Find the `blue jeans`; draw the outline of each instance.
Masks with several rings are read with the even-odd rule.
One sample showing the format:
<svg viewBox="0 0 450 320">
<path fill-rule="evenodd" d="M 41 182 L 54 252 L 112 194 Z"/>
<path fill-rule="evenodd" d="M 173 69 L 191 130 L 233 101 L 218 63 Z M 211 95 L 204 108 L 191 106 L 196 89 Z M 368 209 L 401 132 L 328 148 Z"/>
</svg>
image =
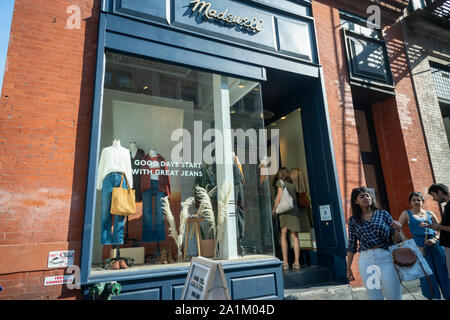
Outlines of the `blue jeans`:
<svg viewBox="0 0 450 320">
<path fill-rule="evenodd" d="M 359 257 L 359 271 L 370 300 L 384 300 L 385 297 L 388 300 L 402 300 L 401 284 L 393 262 L 392 257 L 389 251 L 380 248 L 378 249 L 373 249 L 362 251 Z"/>
<path fill-rule="evenodd" d="M 124 216 L 113 215 L 110 213 L 111 209 L 111 203 L 112 193 L 113 187 L 119 187 L 121 182 L 122 173 L 118 172 L 114 172 L 107 175 L 104 179 L 102 183 L 102 194 L 101 227 L 101 245 L 116 244 L 123 244 L 124 224 Z M 114 218 L 114 224 L 113 233 L 111 236 L 111 226 L 113 216 Z M 127 189 L 126 181 L 124 178 L 122 187 Z"/>
<path fill-rule="evenodd" d="M 443 298 L 449 301 L 450 297 L 450 280 L 448 276 L 448 272 L 446 264 L 446 255 L 443 247 L 439 245 L 439 241 L 434 245 L 429 247 L 425 247 L 423 253 L 425 258 L 433 273 L 429 278 L 433 289 L 434 295 L 433 299 L 441 299 L 440 291 L 442 291 Z M 422 294 L 429 299 L 431 298 L 431 293 L 428 282 L 425 277 L 420 279 Z"/>
<path fill-rule="evenodd" d="M 161 241 L 165 240 L 165 236 L 164 219 L 161 201 L 165 195 L 164 193 L 158 190 L 159 182 L 156 180 L 151 180 L 151 188 L 147 190 L 142 193 L 143 201 L 143 225 L 142 242 L 148 242 Z M 155 208 L 155 212 L 154 216 L 155 220 L 153 224 L 153 204 Z"/>
</svg>

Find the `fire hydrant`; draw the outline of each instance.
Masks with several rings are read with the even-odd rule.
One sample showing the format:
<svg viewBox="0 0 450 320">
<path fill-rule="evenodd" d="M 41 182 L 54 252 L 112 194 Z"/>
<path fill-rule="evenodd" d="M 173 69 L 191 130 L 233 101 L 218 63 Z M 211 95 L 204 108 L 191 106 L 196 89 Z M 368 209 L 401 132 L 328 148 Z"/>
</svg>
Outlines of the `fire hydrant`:
<svg viewBox="0 0 450 320">
<path fill-rule="evenodd" d="M 113 296 L 118 296 L 120 293 L 122 288 L 120 284 L 115 281 L 111 281 L 113 282 L 103 282 L 97 283 L 90 287 L 89 291 L 90 297 L 91 295 L 92 300 L 111 300 L 112 295 Z"/>
</svg>

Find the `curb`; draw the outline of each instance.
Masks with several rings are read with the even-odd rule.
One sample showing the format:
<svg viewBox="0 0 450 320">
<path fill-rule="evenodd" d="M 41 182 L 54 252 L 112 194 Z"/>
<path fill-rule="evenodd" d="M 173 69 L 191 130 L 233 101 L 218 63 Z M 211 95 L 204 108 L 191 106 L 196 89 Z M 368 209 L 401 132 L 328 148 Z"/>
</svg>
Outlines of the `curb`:
<svg viewBox="0 0 450 320">
<path fill-rule="evenodd" d="M 289 289 L 285 290 L 285 296 L 284 300 L 369 300 L 364 287 L 357 287 L 353 288 L 349 283 L 344 285 L 337 285 L 323 286 L 295 289 Z M 415 280 L 403 284 L 415 296 L 413 296 L 406 290 L 402 286 L 402 300 L 428 300 L 422 295 L 419 281 Z"/>
</svg>

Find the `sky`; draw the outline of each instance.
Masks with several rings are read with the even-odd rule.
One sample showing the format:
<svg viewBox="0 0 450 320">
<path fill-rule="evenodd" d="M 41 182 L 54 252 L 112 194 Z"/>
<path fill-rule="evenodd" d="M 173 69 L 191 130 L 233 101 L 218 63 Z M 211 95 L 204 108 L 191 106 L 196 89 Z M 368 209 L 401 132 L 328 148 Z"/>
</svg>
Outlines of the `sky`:
<svg viewBox="0 0 450 320">
<path fill-rule="evenodd" d="M 3 82 L 4 71 L 6 60 L 9 39 L 11 24 L 13 10 L 14 4 L 14 0 L 0 0 L 0 95 L 1 91 Z"/>
</svg>

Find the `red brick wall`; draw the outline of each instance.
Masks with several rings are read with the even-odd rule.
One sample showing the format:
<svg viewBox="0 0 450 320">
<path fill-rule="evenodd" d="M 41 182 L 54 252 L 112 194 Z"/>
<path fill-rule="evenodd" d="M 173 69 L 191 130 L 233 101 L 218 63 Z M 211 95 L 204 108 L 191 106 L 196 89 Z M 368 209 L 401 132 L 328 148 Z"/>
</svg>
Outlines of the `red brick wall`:
<svg viewBox="0 0 450 320">
<path fill-rule="evenodd" d="M 16 0 L 1 99 L 0 126 L 0 235 L 0 284 L 4 289 L 0 294 L 0 299 L 37 299 L 80 298 L 79 290 L 68 291 L 60 286 L 44 286 L 45 277 L 64 274 L 64 269 L 47 269 L 48 251 L 75 250 L 75 264 L 79 264 L 83 223 L 93 90 L 100 0 L 69 0 L 65 1 L 27 0 Z M 81 29 L 66 29 L 66 22 L 70 15 L 65 9 L 73 4 L 81 8 Z"/>
<path fill-rule="evenodd" d="M 408 196 L 411 191 L 419 191 L 423 193 L 426 201 L 424 207 L 436 213 L 440 212 L 439 207 L 428 194 L 428 187 L 434 183 L 429 155 L 426 146 L 425 139 L 412 84 L 411 73 L 406 56 L 405 47 L 400 24 L 398 23 L 383 29 L 384 38 L 387 43 L 388 52 L 395 85 L 396 97 L 373 106 L 374 118 L 386 112 L 378 124 L 382 126 L 390 122 L 391 128 L 377 129 L 377 140 L 379 144 L 387 144 L 387 148 L 380 148 L 380 156 L 385 159 L 382 164 L 385 175 L 390 174 L 395 175 L 401 172 L 400 176 L 393 180 L 390 186 L 391 190 L 388 194 L 391 207 L 391 212 L 394 218 L 398 218 L 402 211 L 409 208 Z"/>
<path fill-rule="evenodd" d="M 313 13 L 316 23 L 318 43 L 321 65 L 323 66 L 327 98 L 338 174 L 344 211 L 347 221 L 351 214 L 350 211 L 351 205 L 349 200 L 352 188 L 359 186 L 364 185 L 365 181 L 360 156 L 353 106 L 353 101 L 349 81 L 348 71 L 345 59 L 345 53 L 343 43 L 343 36 L 339 26 L 340 22 L 338 9 L 332 7 L 326 4 L 326 1 L 313 1 Z"/>
<path fill-rule="evenodd" d="M 326 90 L 337 170 L 346 224 L 351 214 L 351 192 L 353 188 L 365 185 L 365 181 L 361 158 L 353 108 L 353 103 L 345 55 L 343 35 L 340 26 L 340 20 L 338 8 L 334 7 L 332 1 L 312 1 L 312 7 L 316 25 L 319 51 L 321 65 L 323 66 Z M 353 285 L 361 286 L 362 282 L 357 271 L 358 255 L 356 255 L 353 264 L 354 273 L 356 280 Z"/>
<path fill-rule="evenodd" d="M 397 25 L 386 30 L 385 39 L 388 43 L 391 66 L 395 81 L 397 97 L 386 100 L 372 106 L 376 131 L 389 203 L 392 215 L 397 219 L 402 211 L 408 208 L 408 194 L 415 189 L 426 194 L 426 188 L 433 183 L 428 156 L 416 105 L 399 25 Z M 364 16 L 367 6 L 365 2 L 358 3 L 349 1 L 316 0 L 312 2 L 313 13 L 316 23 L 320 60 L 324 70 L 324 74 L 337 169 L 346 223 L 351 214 L 350 194 L 352 189 L 365 184 L 354 117 L 353 104 L 345 56 L 345 51 L 339 16 L 339 8 Z M 358 255 L 356 255 L 352 267 L 356 280 L 352 286 L 363 286 L 358 269 Z M 431 201 L 427 201 L 427 208 L 439 213 L 436 205 Z M 387 19 L 382 15 L 382 22 L 389 21 L 391 17 Z M 413 157 L 418 162 L 412 162 Z M 426 200 L 431 200 L 428 195 Z"/>
</svg>

